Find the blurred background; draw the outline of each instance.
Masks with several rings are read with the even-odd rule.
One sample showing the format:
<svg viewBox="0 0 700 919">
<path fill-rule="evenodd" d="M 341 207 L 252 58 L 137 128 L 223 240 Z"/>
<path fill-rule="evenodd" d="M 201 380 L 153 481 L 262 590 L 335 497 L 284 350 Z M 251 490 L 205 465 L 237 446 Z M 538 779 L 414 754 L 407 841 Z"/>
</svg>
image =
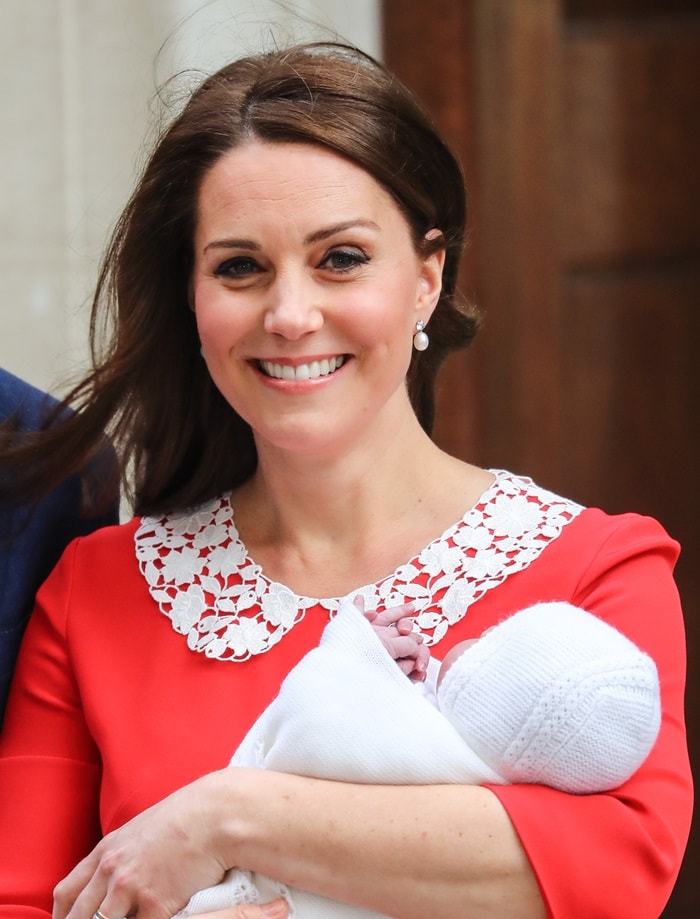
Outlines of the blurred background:
<svg viewBox="0 0 700 919">
<path fill-rule="evenodd" d="M 0 0 L 0 365 L 46 390 L 64 392 L 66 376 L 84 364 L 89 300 L 107 234 L 125 204 L 148 149 L 154 126 L 168 114 L 157 94 L 161 87 L 166 100 L 238 54 L 303 37 L 318 37 L 336 32 L 378 56 L 381 50 L 379 0 L 281 3 L 259 0 L 63 0 Z M 167 88 L 165 83 L 177 73 L 183 75 Z"/>
<path fill-rule="evenodd" d="M 685 608 L 689 653 L 687 712 L 692 760 L 700 763 L 700 492 L 696 478 L 700 448 L 700 0 L 402 0 L 350 0 L 287 3 L 217 0 L 0 0 L 0 365 L 57 395 L 65 391 L 67 375 L 84 365 L 89 296 L 106 236 L 125 201 L 148 148 L 149 133 L 165 113 L 156 91 L 176 73 L 209 72 L 234 55 L 299 38 L 340 35 L 381 58 L 422 98 L 464 163 L 471 204 L 471 243 L 463 265 L 462 289 L 484 309 L 485 326 L 472 350 L 452 357 L 442 376 L 436 438 L 447 450 L 472 461 L 530 475 L 548 488 L 612 512 L 635 510 L 656 516 L 683 547 L 677 578 Z M 700 831 L 696 825 L 680 878 L 664 919 L 699 919 Z"/>
</svg>

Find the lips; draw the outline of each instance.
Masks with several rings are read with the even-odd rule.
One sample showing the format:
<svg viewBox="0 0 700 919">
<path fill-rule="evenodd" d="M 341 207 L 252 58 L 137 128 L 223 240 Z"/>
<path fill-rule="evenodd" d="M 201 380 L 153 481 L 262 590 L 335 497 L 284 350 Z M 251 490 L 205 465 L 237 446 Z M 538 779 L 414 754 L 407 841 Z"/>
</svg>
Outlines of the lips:
<svg viewBox="0 0 700 919">
<path fill-rule="evenodd" d="M 337 356 L 295 365 L 281 364 L 272 361 L 262 360 L 258 362 L 259 368 L 265 375 L 275 379 L 288 381 L 299 380 L 311 380 L 330 375 L 340 368 L 345 362 L 345 355 L 337 355 Z"/>
</svg>

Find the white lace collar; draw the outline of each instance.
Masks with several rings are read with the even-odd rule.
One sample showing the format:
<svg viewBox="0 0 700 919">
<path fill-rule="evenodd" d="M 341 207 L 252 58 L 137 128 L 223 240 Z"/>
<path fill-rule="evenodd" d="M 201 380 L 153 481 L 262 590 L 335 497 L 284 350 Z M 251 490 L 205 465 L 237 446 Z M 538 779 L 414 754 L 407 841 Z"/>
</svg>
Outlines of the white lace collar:
<svg viewBox="0 0 700 919">
<path fill-rule="evenodd" d="M 296 595 L 282 584 L 269 580 L 248 554 L 235 526 L 233 509 L 228 494 L 188 513 L 157 518 L 143 517 L 135 534 L 136 556 L 151 595 L 176 632 L 186 636 L 188 648 L 220 660 L 242 661 L 271 649 L 303 618 L 307 609 L 319 605 L 334 614 L 343 598 L 318 599 Z M 355 590 L 350 596 L 363 595 L 367 609 L 388 607 L 412 600 L 417 610 L 416 623 L 429 646 L 439 641 L 450 626 L 463 618 L 470 605 L 514 573 L 527 567 L 583 508 L 533 484 L 531 480 L 493 469 L 495 479 L 474 508 L 412 559 L 381 581 Z"/>
</svg>

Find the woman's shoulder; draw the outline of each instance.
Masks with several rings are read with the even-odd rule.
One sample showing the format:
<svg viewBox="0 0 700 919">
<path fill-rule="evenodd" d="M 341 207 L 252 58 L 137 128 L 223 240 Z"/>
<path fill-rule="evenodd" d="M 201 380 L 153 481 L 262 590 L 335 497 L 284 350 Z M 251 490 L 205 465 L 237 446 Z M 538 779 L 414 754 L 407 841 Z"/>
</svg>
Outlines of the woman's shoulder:
<svg viewBox="0 0 700 919">
<path fill-rule="evenodd" d="M 595 578 L 616 568 L 623 569 L 628 561 L 636 559 L 657 559 L 666 570 L 673 570 L 681 548 L 656 518 L 635 512 L 613 513 L 593 505 L 588 506 L 543 488 L 530 479 L 504 471 L 494 470 L 495 480 L 491 490 L 484 498 L 486 509 L 484 517 L 489 519 L 495 546 L 504 542 L 504 534 L 518 532 L 515 538 L 506 541 L 517 545 L 519 556 L 526 549 L 532 557 L 531 573 L 540 577 L 544 569 L 548 577 L 567 582 L 585 576 Z"/>
<path fill-rule="evenodd" d="M 596 506 L 584 507 L 567 534 L 568 540 L 580 548 L 588 546 L 590 554 L 604 554 L 608 557 L 631 555 L 652 551 L 666 555 L 673 564 L 680 553 L 680 545 L 667 531 L 661 522 L 654 517 L 633 511 L 612 513 Z"/>
<path fill-rule="evenodd" d="M 130 545 L 133 553 L 134 534 L 141 522 L 141 517 L 135 516 L 121 522 L 116 522 L 110 525 L 103 526 L 83 536 L 74 541 L 82 552 L 117 551 Z"/>
<path fill-rule="evenodd" d="M 74 538 L 66 547 L 49 579 L 56 579 L 58 574 L 64 577 L 96 579 L 126 571 L 135 565 L 134 535 L 139 525 L 140 518 L 136 517 L 124 522 L 101 526 L 89 533 Z"/>
<path fill-rule="evenodd" d="M 537 509 L 546 516 L 548 512 L 564 515 L 571 523 L 576 522 L 575 526 L 566 528 L 567 535 L 575 539 L 600 544 L 619 541 L 640 544 L 657 543 L 678 546 L 657 518 L 634 511 L 612 512 L 595 505 L 587 505 L 574 498 L 558 494 L 527 477 L 503 470 L 492 470 L 494 479 L 492 503 L 498 505 L 499 501 L 524 508 L 529 507 L 532 514 Z"/>
</svg>

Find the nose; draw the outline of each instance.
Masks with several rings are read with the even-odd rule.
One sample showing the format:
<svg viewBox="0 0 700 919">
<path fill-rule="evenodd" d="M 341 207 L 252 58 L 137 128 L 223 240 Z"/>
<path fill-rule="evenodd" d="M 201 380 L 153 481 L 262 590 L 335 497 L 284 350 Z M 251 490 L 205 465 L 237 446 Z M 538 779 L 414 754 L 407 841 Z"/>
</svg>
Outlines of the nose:
<svg viewBox="0 0 700 919">
<path fill-rule="evenodd" d="M 279 274 L 268 290 L 268 298 L 264 318 L 264 329 L 270 334 L 281 336 L 291 341 L 298 340 L 304 336 L 321 328 L 324 320 L 322 311 L 317 301 L 318 292 L 312 281 L 302 275 L 290 273 Z"/>
</svg>

